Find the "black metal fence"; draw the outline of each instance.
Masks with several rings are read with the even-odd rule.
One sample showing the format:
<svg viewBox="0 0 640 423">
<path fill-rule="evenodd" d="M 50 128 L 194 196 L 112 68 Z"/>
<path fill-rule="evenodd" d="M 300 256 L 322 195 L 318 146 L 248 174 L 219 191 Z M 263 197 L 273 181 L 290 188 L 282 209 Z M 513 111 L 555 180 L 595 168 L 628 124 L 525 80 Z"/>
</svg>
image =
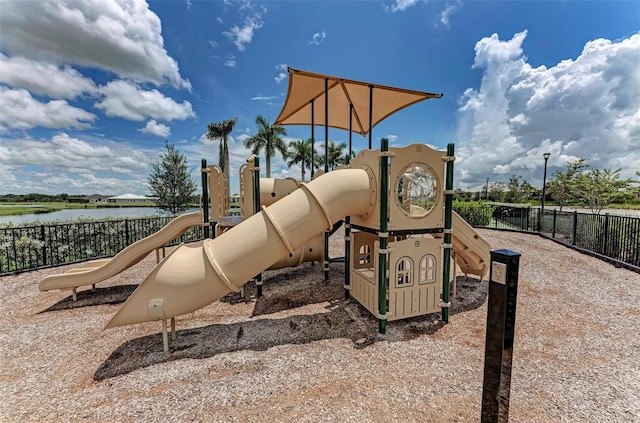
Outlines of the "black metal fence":
<svg viewBox="0 0 640 423">
<path fill-rule="evenodd" d="M 0 228 L 0 274 L 6 274 L 112 256 L 131 244 L 158 231 L 172 220 L 171 216 L 152 218 L 94 221 Z M 203 239 L 203 230 L 200 226 L 191 228 L 181 236 L 172 241 L 171 245 Z"/>
<path fill-rule="evenodd" d="M 640 270 L 640 218 L 636 217 L 586 213 L 571 211 L 546 210 L 542 212 L 540 208 L 511 206 L 498 204 L 480 203 L 474 205 L 463 203 L 454 209 L 473 226 L 524 232 L 534 232 L 571 247 L 587 252 L 636 271 Z"/>
<path fill-rule="evenodd" d="M 638 271 L 640 267 L 640 218 L 632 217 L 549 210 L 542 212 L 539 208 L 523 207 L 484 203 L 459 203 L 453 207 L 471 226 L 526 232 L 534 232 L 564 244 L 593 254 Z M 118 220 L 92 221 L 72 223 L 0 228 L 0 275 L 112 256 L 134 242 L 158 231 L 171 221 L 172 217 L 159 217 Z M 192 228 L 180 237 L 172 241 L 169 245 L 200 240 L 204 238 L 203 227 Z"/>
</svg>

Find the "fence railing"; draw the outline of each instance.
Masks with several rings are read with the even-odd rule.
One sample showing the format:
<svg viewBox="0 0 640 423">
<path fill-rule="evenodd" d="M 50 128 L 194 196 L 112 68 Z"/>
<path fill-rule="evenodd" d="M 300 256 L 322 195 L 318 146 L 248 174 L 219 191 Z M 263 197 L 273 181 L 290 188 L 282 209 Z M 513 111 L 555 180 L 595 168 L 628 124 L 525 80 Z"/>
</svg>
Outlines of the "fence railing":
<svg viewBox="0 0 640 423">
<path fill-rule="evenodd" d="M 0 228 L 0 275 L 112 256 L 131 244 L 158 231 L 171 221 L 172 217 L 159 217 L 98 221 Z M 634 217 L 547 210 L 543 214 L 539 208 L 523 207 L 484 203 L 480 204 L 471 204 L 460 203 L 453 208 L 472 226 L 526 232 L 535 232 L 561 243 L 602 256 L 636 270 L 640 269 L 640 218 Z M 201 226 L 192 228 L 168 245 L 201 240 L 204 234 Z"/>
<path fill-rule="evenodd" d="M 527 232 L 535 232 L 561 243 L 598 255 L 635 270 L 640 269 L 640 218 L 636 217 L 586 213 L 571 211 L 546 210 L 542 213 L 540 208 L 511 206 L 505 205 L 485 203 L 471 205 L 464 203 L 455 208 L 458 213 L 473 226 Z"/>
<path fill-rule="evenodd" d="M 171 216 L 147 218 L 79 222 L 58 224 L 46 224 L 0 228 L 0 274 L 5 274 L 72 263 L 82 261 L 113 256 L 129 245 L 158 231 L 172 220 Z M 200 226 L 191 228 L 181 236 L 171 241 L 169 245 L 199 240 L 203 239 L 203 230 Z"/>
</svg>

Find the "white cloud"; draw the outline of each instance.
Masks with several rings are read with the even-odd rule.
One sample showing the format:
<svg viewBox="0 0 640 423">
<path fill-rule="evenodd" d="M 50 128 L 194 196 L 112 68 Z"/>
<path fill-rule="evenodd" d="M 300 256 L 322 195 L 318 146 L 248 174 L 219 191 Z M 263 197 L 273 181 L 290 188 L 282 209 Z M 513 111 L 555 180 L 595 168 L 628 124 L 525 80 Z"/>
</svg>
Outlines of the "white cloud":
<svg viewBox="0 0 640 423">
<path fill-rule="evenodd" d="M 225 60 L 224 62 L 224 66 L 234 68 L 237 66 L 237 62 L 236 61 L 235 56 L 231 56 L 231 57 Z"/>
<path fill-rule="evenodd" d="M 266 101 L 273 100 L 277 98 L 276 96 L 265 96 L 259 95 L 251 98 L 251 100 L 256 101 Z"/>
<path fill-rule="evenodd" d="M 0 66 L 2 70 L 0 74 L 0 82 L 15 88 L 23 88 L 33 93 L 55 99 L 73 99 L 80 96 L 84 93 L 95 93 L 96 87 L 92 80 L 84 76 L 75 69 L 68 66 L 61 67 L 48 63 L 35 61 L 20 57 L 8 57 L 0 52 Z"/>
<path fill-rule="evenodd" d="M 395 3 L 390 7 L 385 8 L 393 12 L 403 11 L 410 7 L 415 5 L 418 1 L 419 0 L 395 0 Z"/>
<path fill-rule="evenodd" d="M 440 18 L 440 23 L 448 28 L 450 24 L 450 17 L 452 13 L 456 11 L 461 4 L 462 4 L 460 0 L 458 0 L 454 3 L 447 3 L 441 13 Z"/>
<path fill-rule="evenodd" d="M 107 116 L 114 117 L 119 117 L 130 120 L 136 121 L 140 121 L 150 118 L 167 121 L 176 120 L 186 120 L 184 119 L 195 117 L 191 104 L 187 101 L 178 103 L 156 90 L 144 90 L 130 82 L 122 80 L 116 80 L 109 83 L 105 86 L 99 89 L 104 98 L 95 104 L 95 107 L 104 111 Z"/>
<path fill-rule="evenodd" d="M 288 74 L 288 65 L 286 64 L 280 64 L 274 67 L 279 71 L 280 71 L 276 77 L 274 79 L 277 84 L 280 84 L 283 80 L 287 78 Z"/>
<path fill-rule="evenodd" d="M 24 193 L 28 192 L 59 193 L 65 192 L 79 194 L 136 192 L 141 194 L 145 192 L 144 183 L 149 172 L 150 157 L 155 157 L 156 152 L 146 152 L 121 142 L 117 143 L 99 138 L 83 139 L 72 137 L 65 133 L 60 133 L 48 139 L 21 138 L 17 139 L 0 139 L 0 169 L 11 169 L 12 178 L 2 179 L 5 192 Z"/>
<path fill-rule="evenodd" d="M 239 51 L 244 51 L 247 44 L 251 43 L 255 31 L 263 27 L 263 23 L 260 14 L 256 14 L 253 16 L 246 19 L 242 27 L 235 25 L 228 31 L 223 32 L 223 35 L 227 36 L 235 44 Z"/>
<path fill-rule="evenodd" d="M 309 44 L 319 45 L 324 41 L 326 37 L 326 32 L 324 31 L 320 31 L 322 32 L 315 33 L 313 34 L 312 39 Z"/>
<path fill-rule="evenodd" d="M 217 48 L 218 46 L 218 42 L 214 40 L 209 40 L 209 44 L 210 44 L 212 48 Z"/>
<path fill-rule="evenodd" d="M 493 174 L 503 175 L 502 180 L 514 173 L 539 186 L 542 178 L 543 152 L 551 153 L 549 174 L 555 169 L 564 169 L 567 163 L 582 157 L 587 158 L 593 168 L 615 168 L 624 166 L 622 177 L 631 177 L 635 169 L 632 160 L 637 159 L 640 147 L 640 33 L 618 41 L 599 39 L 587 42 L 578 58 L 564 60 L 549 68 L 542 66 L 535 68 L 528 63 L 522 45 L 528 33 L 524 31 L 504 42 L 495 34 L 479 41 L 475 46 L 476 55 L 473 67 L 484 71 L 479 89 L 467 89 L 460 99 L 458 137 L 462 141 L 456 153 L 460 160 L 456 162 L 459 183 L 470 185 L 481 183 Z"/>
<path fill-rule="evenodd" d="M 38 126 L 57 129 L 66 128 L 87 128 L 96 119 L 96 115 L 79 108 L 70 105 L 64 100 L 54 100 L 44 103 L 33 98 L 29 92 L 23 89 L 12 89 L 0 86 L 0 122 L 0 127 L 20 129 L 26 130 Z"/>
<path fill-rule="evenodd" d="M 3 2 L 0 17 L 0 48 L 15 55 L 57 63 L 61 62 L 83 66 L 100 68 L 139 82 L 151 82 L 157 85 L 167 82 L 177 88 L 191 89 L 191 83 L 181 77 L 176 61 L 167 54 L 161 32 L 161 22 L 157 15 L 151 11 L 144 0 L 123 0 L 87 2 L 70 0 Z"/>
<path fill-rule="evenodd" d="M 148 121 L 144 128 L 139 129 L 140 132 L 149 134 L 157 136 L 162 138 L 166 138 L 170 135 L 171 131 L 169 127 L 163 124 L 158 123 L 157 121 L 152 119 L 152 120 Z"/>
</svg>

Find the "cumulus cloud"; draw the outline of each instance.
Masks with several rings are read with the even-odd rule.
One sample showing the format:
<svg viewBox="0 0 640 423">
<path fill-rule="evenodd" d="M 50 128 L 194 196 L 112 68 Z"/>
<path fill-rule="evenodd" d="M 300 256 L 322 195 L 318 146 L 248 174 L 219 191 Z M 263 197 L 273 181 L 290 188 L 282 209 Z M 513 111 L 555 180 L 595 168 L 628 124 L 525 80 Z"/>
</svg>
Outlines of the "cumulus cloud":
<svg viewBox="0 0 640 423">
<path fill-rule="evenodd" d="M 468 185 L 478 184 L 492 174 L 509 176 L 514 173 L 540 186 L 544 163 L 542 153 L 552 153 L 549 161 L 550 171 L 565 168 L 567 163 L 582 157 L 587 158 L 593 168 L 623 168 L 622 177 L 629 177 L 637 169 L 640 152 L 640 33 L 618 41 L 599 39 L 587 42 L 577 58 L 564 60 L 551 67 L 541 66 L 534 68 L 527 61 L 522 47 L 528 31 L 514 34 L 511 40 L 503 41 L 495 34 L 476 43 L 474 68 L 484 71 L 479 89 L 467 89 L 460 99 L 458 137 L 462 141 L 457 152 L 458 181 Z"/>
<path fill-rule="evenodd" d="M 144 90 L 129 81 L 117 80 L 109 83 L 105 86 L 100 88 L 100 92 L 104 97 L 94 105 L 97 109 L 103 110 L 106 115 L 112 117 L 118 117 L 135 121 L 142 121 L 150 118 L 168 121 L 185 119 L 195 117 L 191 104 L 187 101 L 179 103 L 156 90 Z"/>
<path fill-rule="evenodd" d="M 231 56 L 231 57 L 227 59 L 224 61 L 224 65 L 227 67 L 235 68 L 237 66 L 237 62 L 236 61 L 235 56 Z"/>
<path fill-rule="evenodd" d="M 178 64 L 167 53 L 161 33 L 161 22 L 157 15 L 151 11 L 144 0 L 121 0 L 94 2 L 82 2 L 71 0 L 42 1 L 29 2 L 3 2 L 0 17 L 0 47 L 14 56 L 21 56 L 33 59 L 100 68 L 139 82 L 151 82 L 157 85 L 168 83 L 177 88 L 191 89 L 191 83 L 180 76 Z"/>
<path fill-rule="evenodd" d="M 121 142 L 117 143 L 102 139 L 82 139 L 70 136 L 64 132 L 47 139 L 20 138 L 16 139 L 0 139 L 0 169 L 11 169 L 12 178 L 3 179 L 3 191 L 17 193 L 38 192 L 51 194 L 64 192 L 81 194 L 134 192 L 144 193 L 144 182 L 149 172 L 148 164 L 155 153 L 146 152 Z"/>
<path fill-rule="evenodd" d="M 33 98 L 26 89 L 12 89 L 0 86 L 0 122 L 0 127 L 26 130 L 38 126 L 57 129 L 66 128 L 75 128 L 79 129 L 91 127 L 91 123 L 95 121 L 96 115 L 79 108 L 72 106 L 65 100 L 54 100 L 47 102 L 41 102 Z"/>
<path fill-rule="evenodd" d="M 39 95 L 57 99 L 74 99 L 85 93 L 94 93 L 96 89 L 94 82 L 69 66 L 62 67 L 48 63 L 31 60 L 21 57 L 8 57 L 0 52 L 0 66 L 2 70 L 0 74 L 0 82 L 15 88 L 22 88 Z"/>
<path fill-rule="evenodd" d="M 325 31 L 321 31 L 313 34 L 312 39 L 309 44 L 319 45 L 324 41 L 326 37 L 326 33 Z"/>
<path fill-rule="evenodd" d="M 145 133 L 163 138 L 167 138 L 170 135 L 171 131 L 169 127 L 163 124 L 158 123 L 157 121 L 152 119 L 153 120 L 148 121 L 144 128 L 139 129 L 140 132 Z"/>
</svg>

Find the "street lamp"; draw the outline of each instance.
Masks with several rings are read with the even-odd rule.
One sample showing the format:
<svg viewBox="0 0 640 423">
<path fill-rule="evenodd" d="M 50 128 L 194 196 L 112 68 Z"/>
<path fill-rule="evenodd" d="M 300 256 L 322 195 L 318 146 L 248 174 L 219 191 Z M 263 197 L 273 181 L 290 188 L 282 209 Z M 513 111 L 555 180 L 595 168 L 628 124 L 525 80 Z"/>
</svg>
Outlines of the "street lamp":
<svg viewBox="0 0 640 423">
<path fill-rule="evenodd" d="M 488 190 L 489 178 L 486 178 L 485 193 L 485 200 L 489 201 L 488 200 Z"/>
<path fill-rule="evenodd" d="M 542 205 L 541 210 L 543 214 L 544 212 L 545 203 L 546 189 L 546 185 L 547 167 L 547 163 L 550 156 L 550 152 L 549 154 L 548 152 L 543 154 L 544 160 L 545 161 L 544 166 L 543 186 L 542 191 Z"/>
</svg>

